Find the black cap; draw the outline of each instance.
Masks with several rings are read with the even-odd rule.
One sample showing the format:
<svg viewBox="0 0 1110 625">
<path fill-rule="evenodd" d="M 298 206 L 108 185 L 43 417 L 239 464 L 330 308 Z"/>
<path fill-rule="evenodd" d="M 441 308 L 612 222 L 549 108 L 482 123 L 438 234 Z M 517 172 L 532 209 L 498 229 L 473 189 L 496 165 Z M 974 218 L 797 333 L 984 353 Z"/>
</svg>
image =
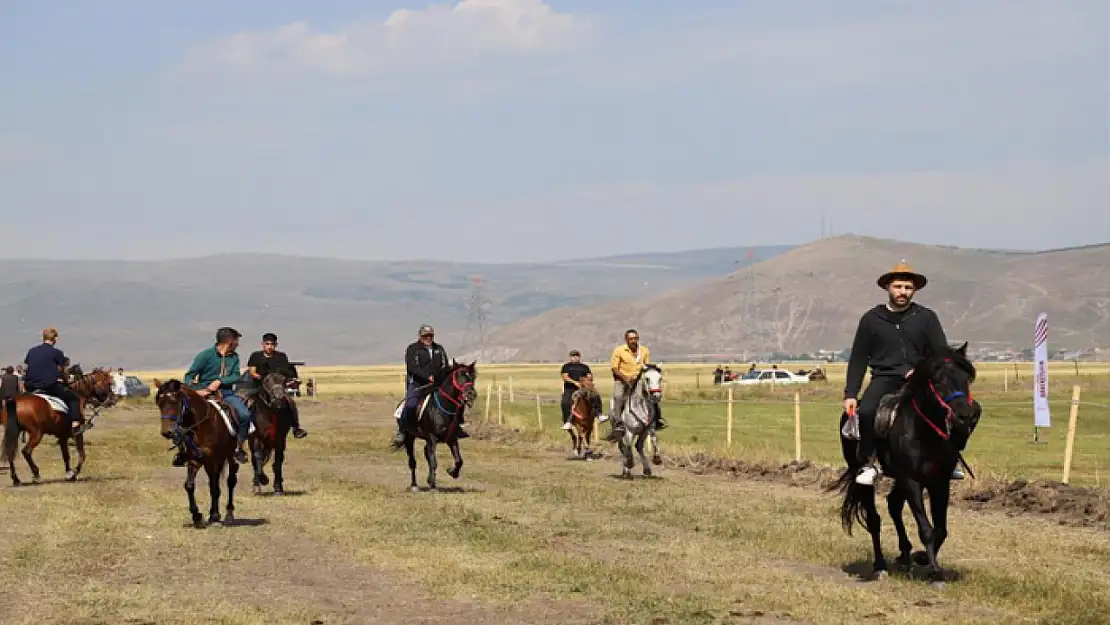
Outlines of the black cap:
<svg viewBox="0 0 1110 625">
<path fill-rule="evenodd" d="M 569 356 L 581 356 L 581 352 L 577 349 L 573 349 L 569 352 Z"/>
<path fill-rule="evenodd" d="M 273 342 L 275 343 L 279 340 L 276 334 L 270 332 L 263 334 L 262 339 L 263 342 Z"/>
<path fill-rule="evenodd" d="M 232 327 L 221 327 L 216 334 L 216 343 L 222 343 L 239 338 L 243 335 Z"/>
</svg>

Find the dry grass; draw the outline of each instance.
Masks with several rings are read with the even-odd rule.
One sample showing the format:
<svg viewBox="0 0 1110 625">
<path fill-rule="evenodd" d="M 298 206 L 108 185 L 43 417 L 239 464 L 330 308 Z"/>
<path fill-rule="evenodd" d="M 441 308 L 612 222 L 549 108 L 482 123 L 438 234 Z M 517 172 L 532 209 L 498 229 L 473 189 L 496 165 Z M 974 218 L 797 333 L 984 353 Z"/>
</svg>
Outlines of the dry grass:
<svg viewBox="0 0 1110 625">
<path fill-rule="evenodd" d="M 223 623 L 232 624 L 441 622 L 709 624 L 714 623 L 899 623 L 956 625 L 966 623 L 1097 623 L 1110 612 L 1110 537 L 1103 531 L 1062 527 L 1046 521 L 955 509 L 942 559 L 958 579 L 941 592 L 900 575 L 880 585 L 859 582 L 853 574 L 867 568 L 869 540 L 844 536 L 837 523 L 835 498 L 813 490 L 664 469 L 657 480 L 618 481 L 614 456 L 593 463 L 573 462 L 533 445 L 466 440 L 463 479 L 453 483 L 441 472 L 441 484 L 459 491 L 411 495 L 403 455 L 386 452 L 390 431 L 389 404 L 381 401 L 349 399 L 302 403 L 310 438 L 292 442 L 285 487 L 295 494 L 284 498 L 252 497 L 244 474 L 237 512 L 244 526 L 189 529 L 182 470 L 172 469 L 149 402 L 112 410 L 92 433 L 85 481 L 20 488 L 0 487 L 0 582 L 7 591 L 0 605 L 0 622 L 16 625 L 56 623 Z M 48 479 L 61 477 L 56 450 L 44 445 L 37 455 Z M 888 551 L 893 551 L 893 531 L 885 524 Z"/>
</svg>

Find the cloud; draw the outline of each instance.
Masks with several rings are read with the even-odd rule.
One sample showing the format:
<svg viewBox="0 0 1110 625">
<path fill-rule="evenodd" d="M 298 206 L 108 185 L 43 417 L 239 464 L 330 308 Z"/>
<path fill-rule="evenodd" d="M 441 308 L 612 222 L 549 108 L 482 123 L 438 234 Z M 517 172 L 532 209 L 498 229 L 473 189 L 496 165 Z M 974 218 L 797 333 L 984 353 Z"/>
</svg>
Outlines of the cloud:
<svg viewBox="0 0 1110 625">
<path fill-rule="evenodd" d="M 571 49 L 591 28 L 588 18 L 557 12 L 540 0 L 463 0 L 453 5 L 436 4 L 421 10 L 397 9 L 382 21 L 358 21 L 329 32 L 316 31 L 306 22 L 295 22 L 273 30 L 242 32 L 197 46 L 188 51 L 183 67 L 186 71 L 205 72 L 215 69 L 235 75 L 268 75 L 283 77 L 299 74 L 312 74 L 340 78 L 362 77 L 472 65 L 480 61 L 504 58 L 543 56 Z"/>
</svg>

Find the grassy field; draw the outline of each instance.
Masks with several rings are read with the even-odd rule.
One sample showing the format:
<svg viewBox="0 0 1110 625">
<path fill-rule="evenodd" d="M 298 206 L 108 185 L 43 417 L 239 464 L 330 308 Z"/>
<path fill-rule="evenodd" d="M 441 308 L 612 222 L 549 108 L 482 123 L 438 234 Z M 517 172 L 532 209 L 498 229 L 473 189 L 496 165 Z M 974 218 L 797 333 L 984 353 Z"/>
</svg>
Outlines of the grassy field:
<svg viewBox="0 0 1110 625">
<path fill-rule="evenodd" d="M 869 568 L 869 539 L 843 535 L 836 518 L 837 499 L 818 490 L 663 468 L 654 480 L 619 481 L 614 454 L 593 462 L 573 462 L 543 439 L 555 424 L 551 413 L 545 432 L 478 431 L 464 443 L 465 467 L 459 482 L 441 476 L 441 493 L 410 494 L 403 455 L 388 452 L 391 401 L 373 397 L 326 397 L 301 403 L 310 438 L 290 443 L 285 498 L 251 496 L 246 470 L 237 493 L 239 523 L 200 530 L 189 528 L 182 469 L 173 469 L 150 402 L 132 401 L 106 412 L 89 436 L 89 457 L 83 481 L 65 484 L 56 448 L 46 443 L 36 453 L 48 482 L 30 487 L 0 486 L 0 621 L 8 625 L 174 624 L 283 625 L 445 623 L 708 625 L 749 623 L 765 625 L 882 623 L 924 625 L 1039 623 L 1064 625 L 1106 622 L 1110 609 L 1110 536 L 1103 530 L 1063 527 L 1050 520 L 955 508 L 942 558 L 952 580 L 943 591 L 901 574 L 879 584 L 856 579 Z M 673 412 L 674 438 L 692 436 L 697 409 Z M 895 548 L 890 522 L 884 524 L 888 553 Z M 203 509 L 209 500 L 202 478 L 197 491 Z M 749 431 L 745 449 L 758 450 Z M 761 415 L 769 432 L 776 420 Z M 820 449 L 815 428 L 811 448 Z"/>
<path fill-rule="evenodd" d="M 1032 445 L 1033 424 L 1031 364 L 981 363 L 974 393 L 984 407 L 984 416 L 965 456 L 979 476 L 1006 480 L 1016 478 L 1061 480 L 1072 390 L 1074 384 L 1082 388 L 1070 483 L 1083 486 L 1105 486 L 1110 465 L 1110 363 L 1051 363 L 1049 367 L 1050 399 L 1053 428 L 1040 430 L 1042 444 Z M 661 442 L 667 452 L 705 452 L 754 461 L 775 462 L 794 460 L 794 392 L 800 393 L 802 458 L 825 464 L 841 464 L 836 425 L 840 412 L 844 371 L 843 364 L 826 367 L 830 381 L 799 386 L 757 389 L 734 387 L 732 447 L 726 447 L 727 391 L 712 385 L 712 365 L 664 364 L 665 414 L 671 427 Z M 479 365 L 480 398 L 471 420 L 498 422 L 498 386 L 501 390 L 501 424 L 520 429 L 541 430 L 544 437 L 561 442 L 568 438 L 558 427 L 561 421 L 557 400 L 561 389 L 557 365 Z M 371 397 L 398 402 L 404 385 L 401 367 L 305 367 L 300 375 L 317 379 L 321 400 Z M 147 380 L 181 375 L 181 371 L 139 372 Z M 610 382 L 604 375 L 597 375 L 603 395 L 608 397 Z M 813 364 L 790 364 L 790 370 L 813 368 Z M 605 365 L 593 363 L 594 372 L 605 372 Z M 745 364 L 733 364 L 733 371 L 747 369 Z M 540 414 L 537 418 L 537 394 L 540 398 Z"/>
</svg>

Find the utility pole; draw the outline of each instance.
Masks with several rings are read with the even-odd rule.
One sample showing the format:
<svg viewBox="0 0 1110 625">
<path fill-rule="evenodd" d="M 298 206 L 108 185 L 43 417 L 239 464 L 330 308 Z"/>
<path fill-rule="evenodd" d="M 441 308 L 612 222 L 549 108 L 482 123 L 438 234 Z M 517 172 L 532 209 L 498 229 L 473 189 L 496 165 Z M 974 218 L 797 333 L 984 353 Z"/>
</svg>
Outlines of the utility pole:
<svg viewBox="0 0 1110 625">
<path fill-rule="evenodd" d="M 484 362 L 486 358 L 488 322 L 487 313 L 490 303 L 485 297 L 483 286 L 483 280 L 479 275 L 471 278 L 472 284 L 468 305 L 468 313 L 466 337 L 464 343 L 469 346 L 477 347 L 479 353 L 478 360 Z"/>
</svg>

